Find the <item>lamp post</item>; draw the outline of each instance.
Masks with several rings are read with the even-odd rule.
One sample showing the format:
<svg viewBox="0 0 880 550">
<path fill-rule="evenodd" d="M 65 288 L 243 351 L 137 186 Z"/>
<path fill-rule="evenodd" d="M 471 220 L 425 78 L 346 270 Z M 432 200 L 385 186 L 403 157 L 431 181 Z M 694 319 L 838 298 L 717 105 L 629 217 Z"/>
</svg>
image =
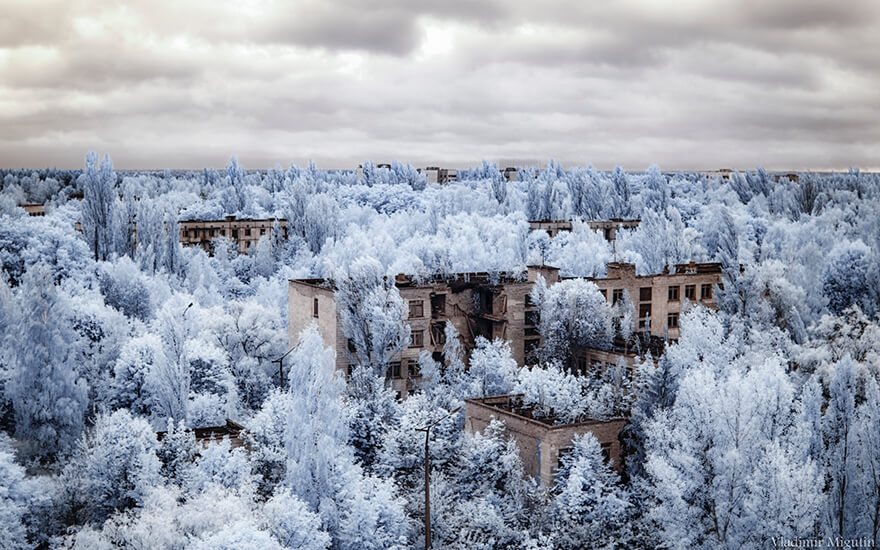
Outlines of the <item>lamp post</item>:
<svg viewBox="0 0 880 550">
<path fill-rule="evenodd" d="M 425 528 L 425 549 L 431 548 L 430 515 L 430 500 L 429 485 L 430 479 L 429 450 L 430 430 L 444 420 L 461 410 L 461 405 L 431 424 L 423 428 L 417 428 L 417 431 L 425 431 L 425 514 L 424 518 Z"/>
<path fill-rule="evenodd" d="M 274 363 L 278 363 L 279 367 L 280 386 L 283 390 L 284 383 L 283 374 L 283 359 L 293 351 L 297 347 L 295 346 L 290 348 L 287 352 L 277 359 L 270 362 Z"/>
</svg>

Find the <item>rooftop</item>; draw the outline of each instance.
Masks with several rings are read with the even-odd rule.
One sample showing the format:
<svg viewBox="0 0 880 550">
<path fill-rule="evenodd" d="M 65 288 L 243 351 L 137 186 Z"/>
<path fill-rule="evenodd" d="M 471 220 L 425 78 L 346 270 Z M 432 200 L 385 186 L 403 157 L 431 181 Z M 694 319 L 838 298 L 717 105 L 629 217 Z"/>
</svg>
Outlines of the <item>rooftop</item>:
<svg viewBox="0 0 880 550">
<path fill-rule="evenodd" d="M 508 394 L 488 397 L 484 399 L 478 398 L 465 399 L 466 404 L 479 407 L 490 408 L 504 416 L 514 417 L 520 420 L 534 425 L 543 429 L 552 430 L 570 429 L 576 427 L 590 426 L 615 421 L 626 420 L 622 418 L 616 418 L 598 419 L 586 418 L 578 422 L 570 423 L 563 423 L 556 421 L 552 415 L 535 417 L 533 407 L 522 405 L 523 394 Z"/>
</svg>

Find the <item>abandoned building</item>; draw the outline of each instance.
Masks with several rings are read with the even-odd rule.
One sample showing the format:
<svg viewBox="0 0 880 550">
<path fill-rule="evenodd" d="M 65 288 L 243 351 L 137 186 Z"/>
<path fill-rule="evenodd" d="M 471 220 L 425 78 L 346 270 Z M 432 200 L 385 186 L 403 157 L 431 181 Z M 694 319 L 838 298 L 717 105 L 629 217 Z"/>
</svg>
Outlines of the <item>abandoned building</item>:
<svg viewBox="0 0 880 550">
<path fill-rule="evenodd" d="M 695 302 L 712 309 L 717 309 L 715 298 L 715 287 L 721 285 L 721 263 L 696 263 L 692 261 L 688 264 L 676 264 L 672 272 L 666 267 L 662 273 L 649 275 L 636 275 L 635 264 L 617 262 L 607 263 L 606 277 L 589 279 L 597 285 L 607 300 L 613 305 L 623 298 L 624 291 L 628 292 L 634 307 L 634 329 L 638 331 L 644 330 L 651 335 L 675 341 L 679 338 L 679 319 L 685 302 Z"/>
<path fill-rule="evenodd" d="M 610 242 L 615 240 L 617 232 L 622 229 L 630 229 L 638 227 L 640 219 L 631 219 L 613 218 L 606 220 L 585 220 L 584 222 L 594 231 L 601 231 L 605 239 Z M 573 225 L 573 220 L 537 220 L 529 222 L 530 231 L 542 230 L 546 231 L 551 238 L 557 236 L 560 232 L 567 231 L 572 231 Z"/>
<path fill-rule="evenodd" d="M 442 168 L 435 166 L 431 166 L 423 168 L 417 170 L 425 175 L 428 183 L 442 184 L 454 182 L 457 180 L 457 170 L 449 168 Z"/>
<path fill-rule="evenodd" d="M 26 211 L 29 216 L 34 216 L 36 217 L 45 216 L 45 210 L 43 204 L 23 204 L 19 206 Z"/>
<path fill-rule="evenodd" d="M 213 443 L 218 443 L 227 438 L 230 443 L 230 449 L 235 449 L 243 446 L 243 441 L 241 435 L 245 429 L 243 425 L 226 418 L 225 424 L 216 426 L 210 426 L 194 428 L 186 431 L 193 433 L 196 443 L 204 448 Z M 166 431 L 156 432 L 157 440 L 161 442 L 167 433 Z"/>
<path fill-rule="evenodd" d="M 621 362 L 627 369 L 629 376 L 635 376 L 634 368 L 638 360 L 644 359 L 649 353 L 654 359 L 658 358 L 664 353 L 667 343 L 666 339 L 641 332 L 635 332 L 627 341 L 618 336 L 614 338 L 609 349 L 586 348 L 581 356 L 577 357 L 576 374 L 586 374 L 597 369 L 605 370 L 616 366 Z"/>
<path fill-rule="evenodd" d="M 600 443 L 604 459 L 611 462 L 613 469 L 621 470 L 619 433 L 627 422 L 622 418 L 603 420 L 590 420 L 569 424 L 554 424 L 546 419 L 533 418 L 531 408 L 523 407 L 520 395 L 503 395 L 479 399 L 465 399 L 465 430 L 471 433 L 481 432 L 493 419 L 501 420 L 518 447 L 525 471 L 545 486 L 552 486 L 555 472 L 559 464 L 559 457 L 569 449 L 574 436 L 591 432 Z"/>
<path fill-rule="evenodd" d="M 246 253 L 251 245 L 256 246 L 260 238 L 264 236 L 270 236 L 276 219 L 238 219 L 234 216 L 228 216 L 222 220 L 202 220 L 180 221 L 180 243 L 185 246 L 199 246 L 210 252 L 212 244 L 212 239 L 222 236 L 232 239 L 237 243 L 239 253 Z M 277 219 L 285 238 L 287 234 L 287 221 L 283 219 Z"/>
<path fill-rule="evenodd" d="M 420 353 L 425 349 L 440 361 L 445 338 L 444 329 L 447 321 L 451 322 L 459 333 L 465 353 L 470 353 L 479 335 L 491 339 L 500 338 L 510 342 L 513 357 L 520 366 L 531 362 L 540 344 L 535 306 L 527 298 L 539 273 L 551 284 L 559 280 L 557 267 L 531 267 L 519 277 L 501 276 L 494 278 L 485 273 L 464 273 L 418 282 L 405 275 L 398 275 L 394 281 L 409 310 L 408 320 L 411 330 L 411 345 L 392 357 L 389 370 L 392 388 L 402 397 L 414 389 L 414 381 L 420 377 L 417 361 Z M 325 343 L 330 343 L 336 351 L 336 368 L 348 373 L 354 362 L 337 314 L 332 282 L 322 279 L 289 280 L 289 337 L 291 345 L 295 345 L 297 334 L 312 322 L 316 322 Z"/>
</svg>

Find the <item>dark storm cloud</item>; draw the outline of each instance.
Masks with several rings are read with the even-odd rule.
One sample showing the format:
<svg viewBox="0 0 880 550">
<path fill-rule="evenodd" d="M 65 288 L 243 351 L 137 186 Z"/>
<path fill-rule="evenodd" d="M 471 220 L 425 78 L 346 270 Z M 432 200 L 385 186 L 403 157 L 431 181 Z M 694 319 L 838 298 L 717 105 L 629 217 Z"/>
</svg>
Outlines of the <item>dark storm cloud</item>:
<svg viewBox="0 0 880 550">
<path fill-rule="evenodd" d="M 684 2 L 628 0 L 612 3 L 579 2 L 355 1 L 198 0 L 189 2 L 132 1 L 117 5 L 95 0 L 0 2 L 0 166 L 78 166 L 89 148 L 110 152 L 118 167 L 222 165 L 232 153 L 254 168 L 315 158 L 325 166 L 352 166 L 366 158 L 438 164 L 472 163 L 482 158 L 546 159 L 639 169 L 655 162 L 668 169 L 721 167 L 842 168 L 853 165 L 877 169 L 880 146 L 880 55 L 880 4 L 867 0 L 834 3 L 809 0 Z"/>
</svg>

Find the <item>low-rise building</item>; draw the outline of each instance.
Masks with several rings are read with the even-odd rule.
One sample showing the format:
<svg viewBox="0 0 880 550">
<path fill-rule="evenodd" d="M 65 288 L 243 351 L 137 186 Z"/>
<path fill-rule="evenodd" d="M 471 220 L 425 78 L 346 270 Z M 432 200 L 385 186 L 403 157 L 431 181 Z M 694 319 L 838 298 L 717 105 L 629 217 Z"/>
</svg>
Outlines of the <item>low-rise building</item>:
<svg viewBox="0 0 880 550">
<path fill-rule="evenodd" d="M 525 471 L 545 486 L 552 486 L 560 457 L 568 450 L 574 437 L 588 432 L 593 434 L 600 444 L 606 461 L 610 461 L 613 468 L 620 471 L 621 467 L 619 435 L 626 423 L 626 419 L 590 420 L 568 424 L 554 424 L 551 420 L 534 418 L 531 409 L 522 405 L 521 395 L 504 395 L 480 399 L 465 399 L 465 430 L 471 433 L 481 432 L 494 419 L 502 421 L 518 446 Z"/>
<path fill-rule="evenodd" d="M 238 244 L 239 253 L 246 253 L 251 245 L 255 246 L 261 237 L 270 236 L 276 220 L 286 236 L 287 221 L 283 219 L 238 219 L 234 216 L 228 216 L 222 220 L 194 220 L 180 221 L 180 243 L 185 246 L 199 246 L 210 252 L 212 244 L 212 239 L 222 236 L 232 239 Z"/>
<path fill-rule="evenodd" d="M 187 432 L 192 432 L 195 440 L 203 449 L 213 443 L 218 443 L 228 438 L 230 444 L 230 449 L 235 449 L 243 446 L 242 433 L 245 429 L 243 425 L 229 419 L 227 419 L 224 425 L 199 427 L 187 430 Z M 168 433 L 165 431 L 156 432 L 157 440 L 161 442 Z"/>
<path fill-rule="evenodd" d="M 668 341 L 663 338 L 646 334 L 642 332 L 635 332 L 628 341 L 616 336 L 609 349 L 586 348 L 577 361 L 577 374 L 586 374 L 597 369 L 604 370 L 611 368 L 622 362 L 626 366 L 628 373 L 632 378 L 635 374 L 634 369 L 637 362 L 650 354 L 654 359 L 658 358 L 664 353 Z"/>
<path fill-rule="evenodd" d="M 45 216 L 45 210 L 43 204 L 24 204 L 19 206 L 26 211 L 29 216 L 33 216 L 37 217 L 41 216 Z"/>
<path fill-rule="evenodd" d="M 615 240 L 617 232 L 622 229 L 630 229 L 638 227 L 640 219 L 633 219 L 614 218 L 606 220 L 586 220 L 585 223 L 594 231 L 601 231 L 605 239 L 610 242 Z M 560 232 L 567 231 L 572 231 L 574 221 L 570 220 L 536 220 L 529 223 L 531 231 L 540 230 L 546 231 L 550 237 L 556 237 Z"/>
<path fill-rule="evenodd" d="M 695 302 L 712 309 L 717 309 L 715 297 L 715 286 L 721 286 L 721 263 L 699 263 L 679 264 L 674 266 L 674 272 L 666 268 L 661 274 L 643 275 L 636 275 L 636 269 L 634 264 L 618 262 L 607 263 L 606 277 L 588 279 L 596 284 L 609 302 L 613 305 L 623 298 L 623 292 L 627 291 L 633 303 L 635 330 L 646 330 L 652 335 L 675 341 L 679 338 L 679 319 L 685 302 Z"/>
<path fill-rule="evenodd" d="M 417 360 L 420 353 L 426 349 L 439 361 L 445 341 L 445 324 L 450 321 L 459 333 L 463 347 L 468 354 L 474 348 L 476 337 L 481 336 L 491 340 L 497 338 L 509 341 L 513 357 L 520 366 L 527 364 L 540 345 L 535 307 L 530 302 L 528 296 L 539 273 L 551 284 L 559 280 L 557 267 L 542 266 L 529 268 L 526 272 L 517 276 L 491 276 L 486 273 L 463 273 L 421 281 L 402 275 L 395 277 L 395 284 L 409 310 L 408 323 L 411 329 L 411 345 L 391 358 L 389 375 L 393 389 L 402 397 L 414 388 L 414 383 L 419 377 Z M 355 362 L 338 318 L 332 281 L 321 279 L 289 280 L 289 337 L 291 346 L 295 344 L 297 335 L 310 323 L 315 322 L 325 343 L 336 350 L 336 368 L 348 372 Z"/>
<path fill-rule="evenodd" d="M 428 183 L 442 184 L 457 181 L 457 169 L 447 168 L 441 168 L 437 166 L 428 166 L 428 167 L 417 169 L 422 174 L 424 174 Z"/>
</svg>

